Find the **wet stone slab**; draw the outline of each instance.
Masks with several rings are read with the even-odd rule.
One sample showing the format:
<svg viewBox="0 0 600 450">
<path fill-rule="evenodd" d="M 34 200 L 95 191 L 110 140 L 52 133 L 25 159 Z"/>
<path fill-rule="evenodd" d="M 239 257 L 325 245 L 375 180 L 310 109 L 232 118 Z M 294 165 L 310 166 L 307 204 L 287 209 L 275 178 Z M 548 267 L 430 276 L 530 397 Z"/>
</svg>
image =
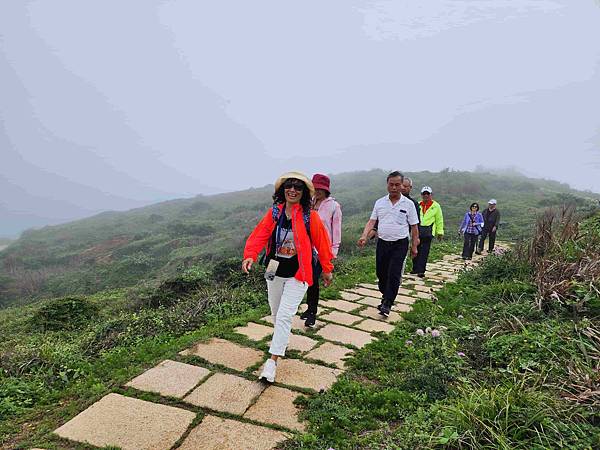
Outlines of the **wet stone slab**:
<svg viewBox="0 0 600 450">
<path fill-rule="evenodd" d="M 305 355 L 305 357 L 325 362 L 326 363 L 335 365 L 340 369 L 344 367 L 344 359 L 352 354 L 354 351 L 346 347 L 330 343 L 331 342 L 325 342 L 325 343 Z"/>
<path fill-rule="evenodd" d="M 175 361 L 165 360 L 153 368 L 143 373 L 126 384 L 127 387 L 131 387 L 143 391 L 154 392 L 164 396 L 168 396 L 181 398 L 194 387 L 204 378 L 209 375 L 210 371 L 208 369 Z"/>
<path fill-rule="evenodd" d="M 363 331 L 353 329 L 343 326 L 335 324 L 328 324 L 316 333 L 323 338 L 330 341 L 344 343 L 342 344 L 352 345 L 358 348 L 361 348 L 376 339 L 368 333 Z"/>
<path fill-rule="evenodd" d="M 389 323 L 371 319 L 366 319 L 355 326 L 360 329 L 371 333 L 374 332 L 383 332 L 388 333 L 392 331 L 395 327 Z"/>
<path fill-rule="evenodd" d="M 286 434 L 272 429 L 235 420 L 219 418 L 211 415 L 207 415 L 203 419 L 201 423 L 192 430 L 179 448 L 181 450 L 234 450 L 270 450 L 274 449 L 287 438 Z"/>
<path fill-rule="evenodd" d="M 251 340 L 255 341 L 259 341 L 273 334 L 274 328 L 263 325 L 250 322 L 246 326 L 240 327 L 235 328 L 234 331 L 247 337 Z"/>
<path fill-rule="evenodd" d="M 322 319 L 332 322 L 339 323 L 345 325 L 351 325 L 357 322 L 362 320 L 362 318 L 358 316 L 338 311 L 333 311 L 329 313 L 321 316 Z"/>
<path fill-rule="evenodd" d="M 399 313 L 392 310 L 387 318 L 379 313 L 379 311 L 375 308 L 371 308 L 369 307 L 359 313 L 364 317 L 370 318 L 372 319 L 382 321 L 393 323 L 402 319 Z"/>
<path fill-rule="evenodd" d="M 294 404 L 294 400 L 300 395 L 298 393 L 287 389 L 275 386 L 270 386 L 262 393 L 256 402 L 248 410 L 243 417 L 262 423 L 279 425 L 288 429 L 303 432 L 305 429 L 305 425 L 299 421 L 298 414 L 300 409 Z"/>
<path fill-rule="evenodd" d="M 191 355 L 198 356 L 214 364 L 219 364 L 239 371 L 243 371 L 259 362 L 264 358 L 264 354 L 257 350 L 239 345 L 223 339 L 214 338 L 206 342 L 199 343 L 187 350 L 179 353 L 182 355 Z"/>
<path fill-rule="evenodd" d="M 316 391 L 327 389 L 336 381 L 337 377 L 341 372 L 339 369 L 334 369 L 319 365 L 310 363 L 295 359 L 280 359 L 277 366 L 276 382 L 287 385 L 292 386 L 309 389 Z"/>
<path fill-rule="evenodd" d="M 181 437 L 195 418 L 195 413 L 178 408 L 149 402 L 111 393 L 104 397 L 61 427 L 53 432 L 63 438 L 92 445 L 98 447 L 114 446 L 127 450 L 161 450 L 171 448 Z"/>
<path fill-rule="evenodd" d="M 214 410 L 238 415 L 242 415 L 250 405 L 254 399 L 258 397 L 264 389 L 265 385 L 257 381 L 251 381 L 234 375 L 221 373 L 216 373 L 187 396 L 184 401 L 193 405 Z"/>
<path fill-rule="evenodd" d="M 342 300 L 330 300 L 328 301 L 321 301 L 320 304 L 324 307 L 335 309 L 346 312 L 350 312 L 360 308 L 359 304 L 353 302 Z"/>
</svg>

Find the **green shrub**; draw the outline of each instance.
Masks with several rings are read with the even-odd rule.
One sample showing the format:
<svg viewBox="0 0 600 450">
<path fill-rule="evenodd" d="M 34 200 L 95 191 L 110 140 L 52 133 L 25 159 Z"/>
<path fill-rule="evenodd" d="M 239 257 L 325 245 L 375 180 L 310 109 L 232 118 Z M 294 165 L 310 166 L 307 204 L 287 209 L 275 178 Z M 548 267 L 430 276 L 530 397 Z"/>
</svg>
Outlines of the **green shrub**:
<svg viewBox="0 0 600 450">
<path fill-rule="evenodd" d="M 36 311 L 32 318 L 31 322 L 33 328 L 43 331 L 70 330 L 77 329 L 86 326 L 92 322 L 98 312 L 98 307 L 85 299 L 80 297 L 63 297 L 46 301 L 40 309 Z"/>
</svg>

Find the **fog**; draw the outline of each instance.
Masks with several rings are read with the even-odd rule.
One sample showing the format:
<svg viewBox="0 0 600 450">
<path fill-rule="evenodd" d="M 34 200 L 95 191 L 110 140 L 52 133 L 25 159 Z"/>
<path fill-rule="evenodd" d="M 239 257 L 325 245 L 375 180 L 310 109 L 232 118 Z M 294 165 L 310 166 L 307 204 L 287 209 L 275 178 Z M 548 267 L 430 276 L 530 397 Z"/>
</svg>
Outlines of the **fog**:
<svg viewBox="0 0 600 450">
<path fill-rule="evenodd" d="M 578 188 L 600 192 L 600 2 L 593 0 L 432 0 L 262 2 L 234 1 L 33 1 L 17 0 L 0 2 L 0 236 L 15 236 L 25 228 L 57 223 L 111 209 L 122 210 L 167 199 L 241 189 L 271 183 L 281 171 L 292 169 L 329 173 L 374 168 L 413 170 L 467 169 L 514 166 L 528 174 L 566 182 Z"/>
</svg>

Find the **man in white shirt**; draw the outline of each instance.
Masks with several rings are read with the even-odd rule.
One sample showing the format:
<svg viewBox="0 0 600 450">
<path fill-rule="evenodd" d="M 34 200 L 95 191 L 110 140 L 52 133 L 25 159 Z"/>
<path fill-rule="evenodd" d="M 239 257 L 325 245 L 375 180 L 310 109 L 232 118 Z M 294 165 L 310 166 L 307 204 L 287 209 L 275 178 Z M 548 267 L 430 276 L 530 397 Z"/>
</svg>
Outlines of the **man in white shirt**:
<svg viewBox="0 0 600 450">
<path fill-rule="evenodd" d="M 401 188 L 404 178 L 400 172 L 394 171 L 388 175 L 387 180 L 388 195 L 377 200 L 370 218 L 365 226 L 362 234 L 358 241 L 358 246 L 362 248 L 366 244 L 368 235 L 377 221 L 378 225 L 378 238 L 376 250 L 376 270 L 378 278 L 379 290 L 382 294 L 382 302 L 379 308 L 381 314 L 387 317 L 397 295 L 401 280 L 403 266 L 408 250 L 410 233 L 411 239 L 411 256 L 415 257 L 417 253 L 417 248 L 419 241 L 417 225 L 419 221 L 416 209 L 413 202 L 401 194 Z"/>
</svg>

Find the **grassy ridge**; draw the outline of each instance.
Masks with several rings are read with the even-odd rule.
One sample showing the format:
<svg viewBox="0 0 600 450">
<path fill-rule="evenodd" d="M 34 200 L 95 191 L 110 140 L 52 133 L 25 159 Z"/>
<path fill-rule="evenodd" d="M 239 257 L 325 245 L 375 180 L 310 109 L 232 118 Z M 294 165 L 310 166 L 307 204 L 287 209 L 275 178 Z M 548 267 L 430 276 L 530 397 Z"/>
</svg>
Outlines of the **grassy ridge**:
<svg viewBox="0 0 600 450">
<path fill-rule="evenodd" d="M 310 423 L 309 432 L 289 442 L 285 449 L 319 449 L 331 447 L 337 449 L 421 449 L 440 448 L 509 449 L 600 448 L 600 298 L 598 294 L 600 271 L 596 266 L 600 255 L 600 221 L 598 217 L 586 223 L 588 231 L 564 233 L 564 226 L 549 236 L 552 242 L 541 257 L 530 252 L 488 258 L 479 269 L 460 275 L 458 282 L 447 286 L 439 293 L 437 302 L 419 301 L 395 331 L 360 351 L 351 362 L 349 371 L 326 393 L 305 401 L 305 417 Z M 591 254 L 585 278 L 572 278 L 565 269 L 552 279 L 538 269 L 554 264 L 579 264 Z M 543 283 L 569 287 L 540 303 Z M 440 331 L 437 338 L 427 328 Z"/>
<path fill-rule="evenodd" d="M 272 187 L 240 192 L 166 202 L 126 212 L 111 212 L 63 225 L 28 231 L 0 255 L 0 306 L 39 297 L 94 293 L 102 290 L 133 286 L 141 280 L 163 280 L 192 265 L 207 265 L 231 256 L 238 256 L 245 237 L 269 205 Z M 563 184 L 515 175 L 443 171 L 438 173 L 422 172 L 408 174 L 414 178 L 416 198 L 419 186 L 426 184 L 433 186 L 435 197 L 442 203 L 449 234 L 455 233 L 464 212 L 472 201 L 478 201 L 483 205 L 492 197 L 498 198 L 503 223 L 500 235 L 513 238 L 527 234 L 535 216 L 545 207 L 570 203 L 591 210 L 597 204 L 596 195 L 572 190 Z M 369 216 L 374 200 L 385 194 L 385 171 L 373 170 L 332 176 L 333 192 L 342 205 L 344 216 L 344 234 L 343 251 L 352 254 L 356 237 Z"/>
</svg>

